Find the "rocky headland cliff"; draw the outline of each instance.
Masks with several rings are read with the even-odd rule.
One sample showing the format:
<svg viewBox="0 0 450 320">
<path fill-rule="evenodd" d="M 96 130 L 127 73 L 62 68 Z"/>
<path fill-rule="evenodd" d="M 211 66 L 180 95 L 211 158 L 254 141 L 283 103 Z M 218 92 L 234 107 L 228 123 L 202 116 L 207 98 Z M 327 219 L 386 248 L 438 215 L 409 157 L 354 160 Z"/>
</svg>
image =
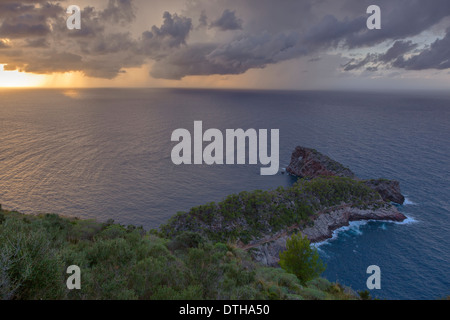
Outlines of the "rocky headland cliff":
<svg viewBox="0 0 450 320">
<path fill-rule="evenodd" d="M 403 204 L 405 198 L 401 193 L 398 181 L 382 179 L 374 180 L 361 180 L 348 168 L 315 150 L 298 146 L 293 152 L 287 172 L 300 178 L 291 188 L 279 188 L 275 190 L 246 192 L 230 196 L 220 203 L 212 203 L 194 208 L 187 212 L 176 215 L 166 225 L 161 227 L 161 231 L 171 237 L 184 232 L 194 232 L 199 233 L 212 240 L 233 243 L 237 246 L 251 252 L 254 259 L 266 265 L 277 266 L 279 259 L 279 253 L 286 249 L 286 241 L 293 233 L 300 232 L 308 237 L 311 242 L 319 242 L 332 237 L 333 230 L 349 225 L 350 221 L 377 220 L 401 222 L 407 218 L 391 203 Z"/>
<path fill-rule="evenodd" d="M 320 176 L 329 176 L 346 177 L 360 180 L 351 170 L 338 162 L 319 152 L 317 150 L 298 146 L 292 154 L 290 164 L 286 170 L 290 174 L 300 178 L 313 179 Z M 401 194 L 399 182 L 394 180 L 380 179 L 374 180 L 366 180 L 364 183 L 378 192 L 384 201 L 390 201 L 399 204 L 403 204 L 405 200 L 404 196 Z"/>
</svg>

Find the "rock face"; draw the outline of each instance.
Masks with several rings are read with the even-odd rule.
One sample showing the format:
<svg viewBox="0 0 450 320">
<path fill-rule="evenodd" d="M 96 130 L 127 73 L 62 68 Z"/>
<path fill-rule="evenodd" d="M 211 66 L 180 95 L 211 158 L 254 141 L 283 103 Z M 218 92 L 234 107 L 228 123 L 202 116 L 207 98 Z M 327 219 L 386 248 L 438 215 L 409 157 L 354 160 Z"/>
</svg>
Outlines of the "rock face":
<svg viewBox="0 0 450 320">
<path fill-rule="evenodd" d="M 348 226 L 350 222 L 355 221 L 375 220 L 380 221 L 390 221 L 399 222 L 403 221 L 407 218 L 402 214 L 393 206 L 388 206 L 388 207 L 375 210 L 374 209 L 366 210 L 355 208 L 345 208 L 331 212 L 332 213 L 319 215 L 314 222 L 314 225 L 303 230 L 302 233 L 307 236 L 310 241 L 314 243 L 328 239 L 332 237 L 332 232 L 344 226 Z"/>
<path fill-rule="evenodd" d="M 286 170 L 290 174 L 298 177 L 311 179 L 320 176 L 334 176 L 354 178 L 357 176 L 349 169 L 325 155 L 322 154 L 316 150 L 298 146 L 294 151 L 292 155 L 290 164 Z"/>
<path fill-rule="evenodd" d="M 284 236 L 271 242 L 262 244 L 254 248 L 255 249 L 252 253 L 252 258 L 256 261 L 264 265 L 274 267 L 279 267 L 279 254 L 286 250 L 286 244 L 288 237 Z"/>
<path fill-rule="evenodd" d="M 367 186 L 378 192 L 382 199 L 386 202 L 385 205 L 379 208 L 363 209 L 350 206 L 340 208 L 330 212 L 317 215 L 312 225 L 302 229 L 298 230 L 309 239 L 313 243 L 320 242 L 332 237 L 334 231 L 342 227 L 347 226 L 353 221 L 372 220 L 402 222 L 407 218 L 388 202 L 403 204 L 405 199 L 401 193 L 399 181 L 381 179 L 363 181 Z M 302 178 L 313 179 L 320 176 L 335 176 L 351 178 L 356 180 L 360 180 L 352 171 L 341 164 L 313 149 L 306 148 L 299 146 L 294 151 L 291 157 L 291 162 L 286 171 L 292 175 Z M 286 249 L 286 242 L 289 237 L 289 233 L 285 232 L 271 238 L 260 241 L 251 246 L 254 259 L 268 266 L 277 266 L 279 262 L 279 253 Z"/>
<path fill-rule="evenodd" d="M 292 154 L 290 164 L 286 170 L 290 174 L 298 177 L 312 179 L 319 176 L 333 176 L 346 177 L 354 179 L 358 179 L 354 173 L 349 169 L 325 155 L 322 154 L 316 150 L 298 146 Z M 404 196 L 401 193 L 399 181 L 392 180 L 380 179 L 378 180 L 371 180 L 365 181 L 366 185 L 377 191 L 381 196 L 384 201 L 391 201 L 399 204 L 403 204 L 405 200 Z"/>
<path fill-rule="evenodd" d="M 402 214 L 393 205 L 387 205 L 385 208 L 365 210 L 349 207 L 333 211 L 326 214 L 317 215 L 313 225 L 300 231 L 304 235 L 313 243 L 321 242 L 332 237 L 334 231 L 342 227 L 347 226 L 353 221 L 359 221 L 372 220 L 401 222 L 407 218 Z M 253 246 L 253 258 L 257 261 L 265 265 L 272 266 L 278 266 L 280 252 L 286 250 L 286 242 L 289 236 L 286 232 L 278 236 Z"/>
<path fill-rule="evenodd" d="M 196 232 L 221 242 L 231 241 L 244 250 L 249 250 L 256 261 L 269 266 L 277 266 L 279 261 L 279 253 L 285 250 L 287 240 L 294 232 L 301 232 L 312 242 L 319 242 L 332 237 L 335 230 L 348 225 L 351 221 L 376 220 L 401 222 L 406 219 L 391 202 L 402 204 L 404 200 L 398 181 L 384 180 L 361 180 L 348 168 L 313 149 L 297 147 L 293 153 L 287 172 L 293 175 L 304 178 L 289 189 L 274 190 L 266 192 L 245 192 L 230 197 L 225 201 L 194 208 L 189 212 L 180 214 L 161 230 L 170 237 L 186 231 Z"/>
<path fill-rule="evenodd" d="M 366 185 L 372 188 L 378 192 L 381 196 L 384 201 L 390 201 L 399 204 L 403 204 L 406 198 L 402 194 L 400 188 L 400 184 L 398 181 L 392 180 L 378 179 L 380 180 L 369 180 L 365 181 Z"/>
</svg>

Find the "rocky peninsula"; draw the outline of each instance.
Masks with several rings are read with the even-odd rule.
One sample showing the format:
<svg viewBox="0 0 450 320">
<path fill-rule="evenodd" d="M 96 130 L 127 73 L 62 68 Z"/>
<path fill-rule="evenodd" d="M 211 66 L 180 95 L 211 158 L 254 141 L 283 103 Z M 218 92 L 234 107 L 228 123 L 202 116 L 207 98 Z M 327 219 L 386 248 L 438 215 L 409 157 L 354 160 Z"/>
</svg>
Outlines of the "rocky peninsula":
<svg viewBox="0 0 450 320">
<path fill-rule="evenodd" d="M 312 179 L 321 176 L 330 176 L 345 177 L 359 180 L 357 176 L 348 168 L 314 149 L 298 146 L 292 154 L 290 164 L 286 170 L 289 174 L 301 178 Z M 399 204 L 403 204 L 405 200 L 404 196 L 401 194 L 399 182 L 394 180 L 380 179 L 364 181 L 368 186 L 376 190 L 385 201 L 390 201 Z"/>
<path fill-rule="evenodd" d="M 406 218 L 390 202 L 403 203 L 398 182 L 386 180 L 360 180 L 347 168 L 314 150 L 298 147 L 293 154 L 289 172 L 298 176 L 299 180 L 290 187 L 267 191 L 258 190 L 231 195 L 222 201 L 193 208 L 188 212 L 178 214 L 158 230 L 145 231 L 142 227 L 120 225 L 111 220 L 104 222 L 63 217 L 55 214 L 26 215 L 0 209 L 0 299 L 23 300 L 91 299 L 188 300 L 214 299 L 237 300 L 290 299 L 311 300 L 366 299 L 350 289 L 315 276 L 306 282 L 278 266 L 280 252 L 285 250 L 287 239 L 294 233 L 302 232 L 312 243 L 332 237 L 332 231 L 357 220 L 382 220 L 401 221 Z M 84 271 L 83 290 L 68 290 L 66 284 L 66 268 L 75 264 Z"/>
<path fill-rule="evenodd" d="M 232 242 L 238 247 L 250 251 L 255 260 L 269 266 L 277 266 L 279 259 L 279 253 L 286 249 L 286 241 L 293 233 L 302 232 L 312 243 L 319 242 L 332 237 L 333 231 L 348 225 L 351 221 L 377 220 L 401 222 L 407 218 L 392 203 L 403 204 L 405 198 L 401 193 L 398 181 L 382 179 L 366 180 L 360 179 L 348 168 L 316 150 L 298 146 L 292 154 L 291 162 L 286 171 L 300 179 L 290 188 L 280 188 L 270 191 L 245 192 L 227 197 L 224 201 L 193 208 L 188 212 L 176 215 L 165 226 L 161 227 L 162 232 L 171 237 L 186 231 L 199 233 L 215 241 Z"/>
</svg>

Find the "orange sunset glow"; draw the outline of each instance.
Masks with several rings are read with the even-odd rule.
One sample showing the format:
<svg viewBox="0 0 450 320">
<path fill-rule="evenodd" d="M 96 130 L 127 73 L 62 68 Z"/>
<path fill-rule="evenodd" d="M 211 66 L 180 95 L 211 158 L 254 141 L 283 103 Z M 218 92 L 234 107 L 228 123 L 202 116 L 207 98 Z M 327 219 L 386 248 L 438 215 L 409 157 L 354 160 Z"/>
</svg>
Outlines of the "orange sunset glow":
<svg viewBox="0 0 450 320">
<path fill-rule="evenodd" d="M 336 316 L 337 308 L 317 308 L 319 301 L 426 301 L 450 299 L 450 0 L 0 0 L 0 307 L 5 320 L 8 315 L 61 313 L 44 303 L 41 313 L 38 301 L 143 301 L 144 316 L 191 319 L 255 316 L 279 319 L 305 314 L 311 299 L 314 314 L 322 316 L 325 309 Z M 107 310 L 116 313 L 118 306 L 98 308 L 103 318 Z M 36 301 L 31 308 L 19 308 L 17 302 Z M 91 314 L 80 306 L 65 313 Z M 3 299 L 13 301 L 9 314 Z"/>
<path fill-rule="evenodd" d="M 78 0 L 80 29 L 71 28 L 66 24 L 70 19 L 66 5 L 57 1 L 50 1 L 52 10 L 41 4 L 28 1 L 24 4 L 5 5 L 0 13 L 0 88 L 20 87 L 43 88 L 144 87 L 227 88 L 300 90 L 353 89 L 448 89 L 450 84 L 449 61 L 445 53 L 450 42 L 450 31 L 445 10 L 439 10 L 439 16 L 420 18 L 423 13 L 412 8 L 410 16 L 404 21 L 424 21 L 422 26 L 408 32 L 406 28 L 394 29 L 398 16 L 386 14 L 383 18 L 383 33 L 368 29 L 365 22 L 367 18 L 366 7 L 351 12 L 345 7 L 309 6 L 306 0 L 284 6 L 268 6 L 263 8 L 268 14 L 255 13 L 250 2 L 235 3 L 231 6 L 225 1 L 219 1 L 212 7 L 204 1 L 148 1 L 138 0 L 116 1 L 96 1 Z M 266 15 L 272 15 L 272 21 L 266 19 Z M 327 29 L 337 31 L 326 34 Z"/>
<path fill-rule="evenodd" d="M 43 75 L 39 75 L 21 72 L 17 71 L 18 70 L 12 71 L 4 71 L 4 65 L 0 65 L 0 87 L 8 88 L 21 87 L 40 87 L 44 86 L 47 76 Z"/>
</svg>

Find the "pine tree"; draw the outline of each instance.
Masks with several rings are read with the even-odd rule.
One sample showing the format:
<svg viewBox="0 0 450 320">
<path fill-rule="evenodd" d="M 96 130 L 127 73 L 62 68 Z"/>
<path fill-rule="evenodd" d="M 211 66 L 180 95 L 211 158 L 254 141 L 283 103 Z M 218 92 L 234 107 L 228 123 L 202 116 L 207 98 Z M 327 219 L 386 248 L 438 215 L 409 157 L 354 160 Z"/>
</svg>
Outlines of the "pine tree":
<svg viewBox="0 0 450 320">
<path fill-rule="evenodd" d="M 280 253 L 280 266 L 286 271 L 296 275 L 301 282 L 303 284 L 319 276 L 325 271 L 325 266 L 319 256 L 317 249 L 311 247 L 309 241 L 306 236 L 304 237 L 300 234 L 296 234 L 287 240 L 287 250 Z"/>
</svg>

